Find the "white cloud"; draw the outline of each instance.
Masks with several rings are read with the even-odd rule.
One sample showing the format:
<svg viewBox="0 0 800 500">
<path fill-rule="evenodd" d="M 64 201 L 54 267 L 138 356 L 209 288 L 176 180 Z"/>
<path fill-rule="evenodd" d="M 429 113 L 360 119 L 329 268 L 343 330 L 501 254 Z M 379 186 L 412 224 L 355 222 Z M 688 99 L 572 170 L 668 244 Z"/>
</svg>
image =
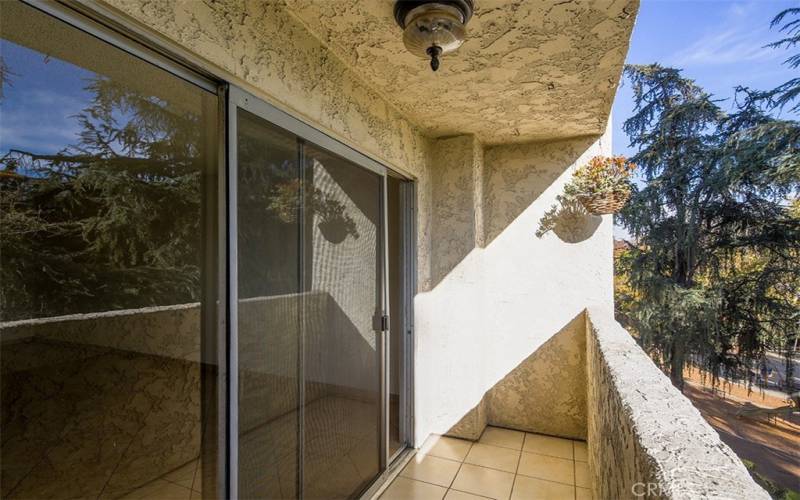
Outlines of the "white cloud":
<svg viewBox="0 0 800 500">
<path fill-rule="evenodd" d="M 78 99 L 56 92 L 12 87 L 7 92 L 4 102 L 0 103 L 0 155 L 4 154 L 11 147 L 29 150 L 39 153 L 53 153 L 76 142 L 81 129 L 74 115 L 78 114 L 86 104 Z"/>
<path fill-rule="evenodd" d="M 670 66 L 685 67 L 704 65 L 721 65 L 748 62 L 761 62 L 786 57 L 780 51 L 763 46 L 777 39 L 778 33 L 774 30 L 770 30 L 768 23 L 753 24 L 752 19 L 754 13 L 764 9 L 764 2 L 737 2 L 732 4 L 726 12 L 721 22 L 716 23 L 710 22 L 711 28 L 702 36 L 686 48 L 672 55 L 667 62 Z"/>
<path fill-rule="evenodd" d="M 761 33 L 730 29 L 723 32 L 704 36 L 685 49 L 673 55 L 670 59 L 670 65 L 681 67 L 686 67 L 694 65 L 717 65 L 746 62 L 765 61 L 781 57 L 780 52 L 763 46 L 772 41 Z"/>
</svg>

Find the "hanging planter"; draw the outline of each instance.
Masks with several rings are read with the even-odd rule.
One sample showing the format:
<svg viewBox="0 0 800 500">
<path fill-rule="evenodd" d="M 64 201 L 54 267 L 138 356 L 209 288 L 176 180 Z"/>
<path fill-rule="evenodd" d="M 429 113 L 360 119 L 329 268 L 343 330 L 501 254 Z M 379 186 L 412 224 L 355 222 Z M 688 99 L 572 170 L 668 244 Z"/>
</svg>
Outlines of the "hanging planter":
<svg viewBox="0 0 800 500">
<path fill-rule="evenodd" d="M 601 215 L 617 213 L 624 207 L 630 197 L 632 186 L 630 179 L 637 165 L 627 161 L 623 156 L 610 157 L 596 156 L 587 164 L 576 170 L 571 181 L 565 187 L 565 196 L 575 199 L 590 213 L 594 215 Z"/>
<path fill-rule="evenodd" d="M 578 195 L 577 198 L 586 211 L 594 215 L 598 215 L 613 214 L 619 212 L 626 204 L 630 196 L 630 191 L 613 191 L 605 193 L 598 193 L 590 195 Z"/>
</svg>

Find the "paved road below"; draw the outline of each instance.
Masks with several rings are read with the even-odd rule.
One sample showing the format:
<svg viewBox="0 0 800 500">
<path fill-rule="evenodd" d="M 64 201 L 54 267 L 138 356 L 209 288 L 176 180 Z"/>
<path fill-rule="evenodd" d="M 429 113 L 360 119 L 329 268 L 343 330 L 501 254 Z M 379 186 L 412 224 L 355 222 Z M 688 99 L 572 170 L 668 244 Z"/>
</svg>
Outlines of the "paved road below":
<svg viewBox="0 0 800 500">
<path fill-rule="evenodd" d="M 764 421 L 735 417 L 736 413 L 747 400 L 736 395 L 726 394 L 725 399 L 695 382 L 687 380 L 684 393 L 700 411 L 705 418 L 718 432 L 722 440 L 731 447 L 738 456 L 756 463 L 757 472 L 780 486 L 800 492 L 800 418 L 794 415 L 789 422 L 778 418 L 777 423 L 768 423 Z M 751 403 L 765 407 L 775 407 L 786 403 L 770 396 L 763 397 L 754 391 L 748 399 Z"/>
</svg>

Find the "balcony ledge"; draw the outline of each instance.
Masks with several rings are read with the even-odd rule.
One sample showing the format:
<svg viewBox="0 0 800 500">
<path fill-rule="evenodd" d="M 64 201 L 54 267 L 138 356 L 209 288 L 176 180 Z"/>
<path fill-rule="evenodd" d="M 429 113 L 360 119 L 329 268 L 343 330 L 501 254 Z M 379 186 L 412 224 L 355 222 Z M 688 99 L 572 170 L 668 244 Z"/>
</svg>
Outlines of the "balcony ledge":
<svg viewBox="0 0 800 500">
<path fill-rule="evenodd" d="M 768 494 L 754 482 L 741 461 L 704 419 L 696 408 L 672 384 L 635 342 L 628 332 L 614 320 L 611 311 L 590 308 L 587 315 L 588 413 L 588 434 L 590 471 L 595 498 L 628 498 L 634 496 L 681 499 L 692 498 L 726 498 L 769 499 Z"/>
</svg>

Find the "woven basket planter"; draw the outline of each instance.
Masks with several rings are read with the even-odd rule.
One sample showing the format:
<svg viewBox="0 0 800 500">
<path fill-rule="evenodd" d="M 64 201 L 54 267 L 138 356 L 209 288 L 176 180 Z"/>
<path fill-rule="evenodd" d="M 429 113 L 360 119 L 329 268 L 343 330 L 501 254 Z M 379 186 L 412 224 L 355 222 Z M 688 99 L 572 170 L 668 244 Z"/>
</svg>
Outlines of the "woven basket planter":
<svg viewBox="0 0 800 500">
<path fill-rule="evenodd" d="M 630 196 L 630 191 L 615 191 L 608 193 L 600 193 L 592 195 L 582 195 L 577 197 L 579 201 L 590 214 L 599 215 L 611 214 L 619 212 L 626 204 Z"/>
</svg>

